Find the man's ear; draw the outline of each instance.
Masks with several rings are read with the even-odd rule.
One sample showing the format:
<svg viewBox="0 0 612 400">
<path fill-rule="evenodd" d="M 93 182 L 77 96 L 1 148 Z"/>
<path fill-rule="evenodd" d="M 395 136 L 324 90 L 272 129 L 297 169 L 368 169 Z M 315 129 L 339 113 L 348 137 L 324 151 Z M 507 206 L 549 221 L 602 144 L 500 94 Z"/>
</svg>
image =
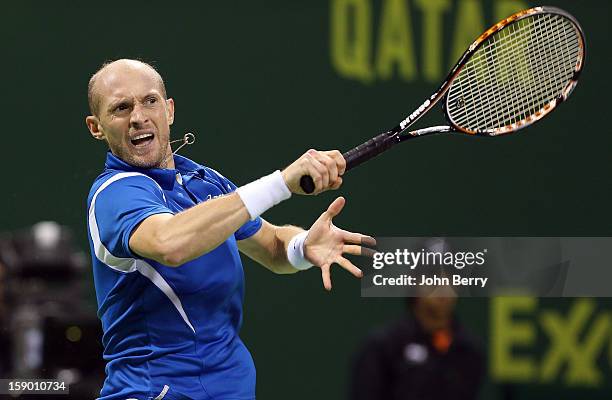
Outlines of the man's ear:
<svg viewBox="0 0 612 400">
<path fill-rule="evenodd" d="M 88 128 L 91 134 L 95 139 L 100 140 L 105 140 L 105 135 L 100 129 L 98 117 L 94 116 L 89 115 L 91 116 L 87 116 L 85 121 Z"/>
<path fill-rule="evenodd" d="M 172 125 L 174 121 L 174 99 L 170 98 L 166 100 L 167 107 L 166 108 L 168 124 Z"/>
</svg>

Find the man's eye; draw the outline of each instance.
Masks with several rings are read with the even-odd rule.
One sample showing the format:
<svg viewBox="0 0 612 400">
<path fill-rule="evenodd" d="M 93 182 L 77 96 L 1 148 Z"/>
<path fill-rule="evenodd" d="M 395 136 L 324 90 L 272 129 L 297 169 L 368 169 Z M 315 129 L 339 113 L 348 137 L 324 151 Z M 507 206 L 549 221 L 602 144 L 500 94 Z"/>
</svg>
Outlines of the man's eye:
<svg viewBox="0 0 612 400">
<path fill-rule="evenodd" d="M 120 104 L 115 108 L 115 111 L 124 111 L 128 109 L 128 105 L 124 103 Z"/>
<path fill-rule="evenodd" d="M 146 98 L 148 99 L 146 100 L 148 104 L 153 104 L 157 102 L 157 98 L 153 97 L 148 97 L 150 98 Z"/>
</svg>

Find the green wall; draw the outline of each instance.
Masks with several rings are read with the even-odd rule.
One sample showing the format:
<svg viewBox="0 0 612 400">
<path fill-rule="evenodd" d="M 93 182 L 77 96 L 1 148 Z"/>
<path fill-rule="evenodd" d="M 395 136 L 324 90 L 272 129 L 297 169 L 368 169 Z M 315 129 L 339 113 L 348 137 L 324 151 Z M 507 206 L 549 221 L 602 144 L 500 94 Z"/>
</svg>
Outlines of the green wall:
<svg viewBox="0 0 612 400">
<path fill-rule="evenodd" d="M 470 28 L 477 32 L 523 2 L 511 0 L 383 0 L 332 0 L 300 2 L 117 2 L 67 5 L 59 2 L 17 2 L 3 4 L 0 24 L 3 138 L 0 231 L 14 230 L 41 220 L 55 220 L 75 228 L 81 247 L 86 248 L 85 205 L 88 188 L 103 166 L 105 146 L 91 138 L 83 121 L 87 114 L 86 87 L 89 77 L 106 58 L 137 57 L 153 62 L 165 78 L 169 95 L 176 100 L 175 138 L 190 130 L 197 134 L 197 143 L 180 152 L 221 171 L 240 185 L 286 165 L 310 147 L 348 149 L 384 129 L 393 127 L 428 96 L 453 62 L 456 50 L 471 40 Z M 349 173 L 339 193 L 347 197 L 347 206 L 336 223 L 344 228 L 380 236 L 456 235 L 611 236 L 610 183 L 612 137 L 606 116 L 609 102 L 603 98 L 611 90 L 608 78 L 610 2 L 588 0 L 582 2 L 549 0 L 549 4 L 566 8 L 582 22 L 589 43 L 585 73 L 570 101 L 535 127 L 507 137 L 484 139 L 458 135 L 421 138 Z M 370 330 L 398 316 L 403 309 L 401 300 L 359 298 L 359 283 L 341 271 L 334 271 L 334 292 L 325 294 L 316 270 L 294 276 L 273 276 L 249 261 L 245 261 L 247 284 L 243 337 L 254 356 L 258 370 L 258 397 L 264 399 L 339 399 L 344 397 L 351 354 Z M 610 382 L 587 388 L 564 379 L 563 371 L 544 384 L 532 374 L 520 391 L 528 398 L 603 398 L 611 395 Z M 270 222 L 309 225 L 337 193 L 327 193 L 315 198 L 295 197 L 264 215 Z M 460 306 L 460 312 L 487 347 L 492 347 L 489 320 L 492 306 L 485 300 L 467 299 Z M 541 310 L 552 309 L 568 314 L 573 302 L 546 300 L 521 318 L 533 318 L 540 357 L 549 341 L 538 324 Z M 610 381 L 612 353 L 610 333 L 597 361 L 599 370 Z M 598 300 L 597 315 L 609 315 L 610 301 Z M 495 398 L 496 388 L 489 383 L 485 398 Z M 423 124 L 441 122 L 435 112 Z M 345 28 L 350 34 L 344 43 L 338 34 Z"/>
</svg>

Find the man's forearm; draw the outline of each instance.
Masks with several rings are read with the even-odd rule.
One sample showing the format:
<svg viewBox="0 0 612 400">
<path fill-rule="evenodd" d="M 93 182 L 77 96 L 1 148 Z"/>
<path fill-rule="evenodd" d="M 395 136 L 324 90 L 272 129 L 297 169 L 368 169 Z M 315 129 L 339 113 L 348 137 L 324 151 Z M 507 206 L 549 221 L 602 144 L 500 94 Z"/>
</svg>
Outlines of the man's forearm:
<svg viewBox="0 0 612 400">
<path fill-rule="evenodd" d="M 141 234 L 132 236 L 130 240 L 130 247 L 137 253 L 145 257 L 154 259 L 166 265 L 177 266 L 196 258 L 213 250 L 249 220 L 250 216 L 237 192 L 228 195 L 207 201 L 199 204 L 178 214 L 172 216 L 167 214 L 159 215 L 157 221 L 143 221 L 151 226 L 142 226 L 146 231 Z"/>
<path fill-rule="evenodd" d="M 273 272 L 279 274 L 287 274 L 299 271 L 289 263 L 287 256 L 287 247 L 292 238 L 305 230 L 295 226 L 275 226 L 264 220 L 263 225 L 259 232 L 249 239 L 239 241 L 238 245 L 241 251 L 257 262 Z"/>
<path fill-rule="evenodd" d="M 276 270 L 282 271 L 281 273 L 294 273 L 298 271 L 289 261 L 287 255 L 287 250 L 289 243 L 293 237 L 304 231 L 304 229 L 294 226 L 289 225 L 285 226 L 278 226 L 275 230 L 275 235 L 280 245 L 276 256 L 274 262 Z"/>
</svg>

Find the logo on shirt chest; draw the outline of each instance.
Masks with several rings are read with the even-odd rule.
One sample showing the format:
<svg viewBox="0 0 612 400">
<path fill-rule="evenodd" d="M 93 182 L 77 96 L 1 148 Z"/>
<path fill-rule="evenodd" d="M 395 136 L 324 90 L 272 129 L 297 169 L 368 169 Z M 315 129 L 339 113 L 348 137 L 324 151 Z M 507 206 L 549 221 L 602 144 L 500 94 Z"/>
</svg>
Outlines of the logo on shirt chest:
<svg viewBox="0 0 612 400">
<path fill-rule="evenodd" d="M 213 192 L 206 195 L 205 201 L 221 197 L 225 195 L 227 193 L 223 193 L 219 188 L 214 185 L 211 185 L 214 187 L 209 191 Z M 227 186 L 229 191 L 231 191 L 231 188 L 228 184 Z"/>
<path fill-rule="evenodd" d="M 224 194 L 222 193 L 220 194 L 215 195 L 209 194 L 207 195 L 205 201 L 213 199 L 224 196 Z"/>
</svg>

